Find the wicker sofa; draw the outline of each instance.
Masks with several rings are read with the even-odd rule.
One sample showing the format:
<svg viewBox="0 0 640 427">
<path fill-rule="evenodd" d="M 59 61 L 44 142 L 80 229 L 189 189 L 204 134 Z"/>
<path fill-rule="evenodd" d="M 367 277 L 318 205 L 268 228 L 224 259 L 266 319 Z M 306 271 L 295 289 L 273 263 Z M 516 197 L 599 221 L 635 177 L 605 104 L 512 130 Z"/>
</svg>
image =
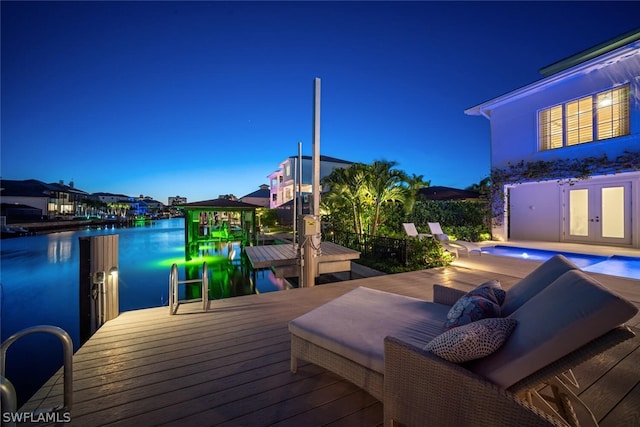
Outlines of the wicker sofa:
<svg viewBox="0 0 640 427">
<path fill-rule="evenodd" d="M 443 325 L 451 308 L 466 292 L 434 284 L 434 302 L 360 287 L 291 321 L 291 371 L 297 372 L 298 360 L 304 360 L 323 367 L 349 380 L 384 403 L 384 425 L 426 426 L 506 426 L 519 425 L 562 426 L 581 421 L 571 407 L 581 403 L 559 376 L 572 367 L 633 336 L 633 332 L 621 325 L 637 313 L 635 306 L 611 292 L 559 255 L 546 262 L 506 292 L 501 315 L 516 321 L 517 325 L 504 344 L 487 356 L 462 363 L 450 362 L 423 348 L 443 333 Z M 558 405 L 550 405 L 535 391 L 543 384 L 549 384 L 563 398 Z M 577 414 L 591 414 L 584 406 Z"/>
</svg>

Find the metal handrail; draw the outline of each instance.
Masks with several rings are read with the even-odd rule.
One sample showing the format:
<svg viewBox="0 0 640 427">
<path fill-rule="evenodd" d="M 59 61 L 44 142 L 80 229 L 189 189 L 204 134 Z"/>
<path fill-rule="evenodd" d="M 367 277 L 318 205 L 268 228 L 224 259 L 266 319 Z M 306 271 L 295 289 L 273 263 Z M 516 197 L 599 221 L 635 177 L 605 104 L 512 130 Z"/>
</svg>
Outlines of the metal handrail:
<svg viewBox="0 0 640 427">
<path fill-rule="evenodd" d="M 37 325 L 20 331 L 7 338 L 0 346 L 1 363 L 0 364 L 0 380 L 2 380 L 2 385 L 0 389 L 2 392 L 2 402 L 9 405 L 10 410 L 17 411 L 16 405 L 17 399 L 15 394 L 15 390 L 10 382 L 5 379 L 6 355 L 8 349 L 14 342 L 23 337 L 35 333 L 48 333 L 54 335 L 61 341 L 63 349 L 64 367 L 64 396 L 63 405 L 58 407 L 52 408 L 51 411 L 70 411 L 72 406 L 73 394 L 73 376 L 72 367 L 73 345 L 72 339 L 68 333 L 59 327 L 48 325 Z"/>
<path fill-rule="evenodd" d="M 3 376 L 0 376 L 0 392 L 1 404 L 0 408 L 4 408 L 2 412 L 6 412 L 15 413 L 17 410 L 17 397 L 15 389 L 12 384 L 8 379 Z"/>
<path fill-rule="evenodd" d="M 202 279 L 178 280 L 178 271 L 177 264 L 174 263 L 171 268 L 169 276 L 169 301 L 170 315 L 174 315 L 177 311 L 178 307 L 180 303 L 178 295 L 179 287 L 180 284 L 198 283 L 202 283 L 202 292 L 201 290 L 202 298 L 202 309 L 206 312 L 208 309 L 208 271 L 206 262 L 203 262 L 202 269 Z M 187 302 L 197 301 L 200 299 L 195 299 L 191 301 L 182 301 Z"/>
</svg>

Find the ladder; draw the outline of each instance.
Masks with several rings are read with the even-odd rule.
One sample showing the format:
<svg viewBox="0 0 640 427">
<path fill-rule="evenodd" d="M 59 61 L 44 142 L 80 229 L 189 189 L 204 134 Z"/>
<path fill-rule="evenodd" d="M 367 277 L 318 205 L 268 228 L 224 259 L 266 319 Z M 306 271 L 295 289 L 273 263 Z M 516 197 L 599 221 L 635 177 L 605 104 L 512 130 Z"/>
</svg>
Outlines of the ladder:
<svg viewBox="0 0 640 427">
<path fill-rule="evenodd" d="M 48 325 L 39 325 L 24 329 L 12 335 L 3 342 L 0 347 L 0 393 L 3 413 L 17 414 L 17 398 L 15 389 L 12 384 L 6 377 L 5 373 L 6 363 L 6 354 L 9 347 L 15 342 L 25 336 L 36 333 L 46 333 L 54 335 L 60 340 L 63 349 L 64 367 L 64 386 L 63 403 L 55 407 L 46 409 L 40 409 L 38 413 L 62 413 L 69 412 L 72 406 L 73 388 L 72 365 L 73 347 L 73 343 L 69 334 L 59 327 Z M 13 421 L 2 425 L 16 425 Z"/>
<path fill-rule="evenodd" d="M 183 281 L 178 280 L 178 269 L 177 264 L 174 263 L 171 268 L 169 276 L 169 301 L 170 315 L 175 315 L 181 303 L 195 302 L 202 301 L 202 308 L 205 313 L 208 309 L 208 273 L 207 264 L 205 261 L 202 266 L 202 274 L 201 279 L 181 280 Z M 186 300 L 179 300 L 179 285 L 186 284 L 190 284 L 193 283 L 201 283 L 202 289 L 201 298 Z"/>
</svg>

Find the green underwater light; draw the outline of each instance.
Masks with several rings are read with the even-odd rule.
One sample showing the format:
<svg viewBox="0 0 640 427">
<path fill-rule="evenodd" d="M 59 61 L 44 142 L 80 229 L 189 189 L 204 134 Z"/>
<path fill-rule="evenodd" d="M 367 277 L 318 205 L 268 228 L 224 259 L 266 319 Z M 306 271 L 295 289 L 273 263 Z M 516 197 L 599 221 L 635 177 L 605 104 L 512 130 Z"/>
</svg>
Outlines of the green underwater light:
<svg viewBox="0 0 640 427">
<path fill-rule="evenodd" d="M 197 256 L 188 261 L 186 261 L 184 256 L 177 257 L 173 257 L 162 259 L 154 263 L 155 266 L 162 267 L 171 268 L 172 265 L 175 264 L 179 267 L 184 266 L 201 266 L 203 262 L 207 262 L 208 265 L 223 263 L 228 261 L 227 257 L 223 255 L 206 255 L 202 256 Z"/>
</svg>

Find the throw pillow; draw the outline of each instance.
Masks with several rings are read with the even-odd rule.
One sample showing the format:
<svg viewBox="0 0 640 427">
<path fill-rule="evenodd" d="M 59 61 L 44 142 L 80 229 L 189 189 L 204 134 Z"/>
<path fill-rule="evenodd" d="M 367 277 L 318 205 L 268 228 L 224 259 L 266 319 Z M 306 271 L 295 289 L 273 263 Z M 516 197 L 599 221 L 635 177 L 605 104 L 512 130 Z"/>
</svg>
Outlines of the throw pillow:
<svg viewBox="0 0 640 427">
<path fill-rule="evenodd" d="M 509 318 L 487 318 L 458 327 L 447 331 L 436 337 L 423 348 L 444 359 L 454 363 L 461 363 L 487 356 L 499 349 L 507 340 L 513 331 L 517 324 L 516 320 Z"/>
<path fill-rule="evenodd" d="M 499 281 L 494 279 L 483 283 L 473 290 L 468 293 L 470 294 L 483 296 L 488 299 L 495 300 L 501 307 L 504 302 L 506 297 L 506 291 L 502 289 L 501 285 Z M 488 290 L 492 291 L 492 294 L 486 291 Z"/>
<path fill-rule="evenodd" d="M 506 294 L 497 280 L 491 280 L 481 284 L 456 301 L 448 312 L 447 319 L 444 326 L 445 331 L 452 328 L 485 318 L 492 317 L 499 317 L 501 314 L 500 306 L 504 301 Z"/>
<path fill-rule="evenodd" d="M 494 318 L 500 316 L 500 307 L 493 296 L 493 300 L 480 295 L 467 294 L 463 296 L 452 306 L 447 315 L 447 319 L 444 326 L 445 331 L 479 320 L 487 318 Z M 488 292 L 492 292 L 489 288 Z"/>
</svg>

